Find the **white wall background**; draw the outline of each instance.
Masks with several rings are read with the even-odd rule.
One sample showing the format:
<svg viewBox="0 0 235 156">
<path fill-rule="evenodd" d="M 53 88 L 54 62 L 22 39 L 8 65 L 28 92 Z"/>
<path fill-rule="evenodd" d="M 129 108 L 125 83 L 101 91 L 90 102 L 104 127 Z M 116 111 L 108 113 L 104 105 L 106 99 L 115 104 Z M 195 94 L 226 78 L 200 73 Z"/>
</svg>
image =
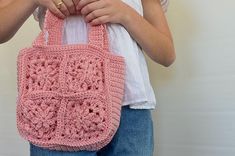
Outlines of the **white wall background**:
<svg viewBox="0 0 235 156">
<path fill-rule="evenodd" d="M 155 156 L 235 156 L 235 62 L 235 6 L 235 1 L 231 0 L 171 0 L 167 16 L 174 39 L 177 56 L 177 59 L 171 67 L 165 68 L 148 59 L 148 63 L 152 85 L 153 85 L 159 105 L 158 110 L 153 112 L 155 128 Z M 15 119 L 16 97 L 16 57 L 19 50 L 25 46 L 29 46 L 31 42 L 39 32 L 38 26 L 31 17 L 24 25 L 13 39 L 7 43 L 0 46 L 0 156 L 28 156 L 28 143 L 19 137 L 16 127 Z"/>
</svg>

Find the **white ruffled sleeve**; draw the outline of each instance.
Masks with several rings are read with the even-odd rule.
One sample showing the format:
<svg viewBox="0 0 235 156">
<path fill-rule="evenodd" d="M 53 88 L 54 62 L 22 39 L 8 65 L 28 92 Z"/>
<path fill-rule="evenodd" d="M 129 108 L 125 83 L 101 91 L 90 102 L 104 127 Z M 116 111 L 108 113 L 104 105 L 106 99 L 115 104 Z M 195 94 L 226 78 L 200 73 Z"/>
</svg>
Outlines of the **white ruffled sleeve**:
<svg viewBox="0 0 235 156">
<path fill-rule="evenodd" d="M 163 11 L 166 12 L 167 12 L 168 7 L 169 3 L 169 0 L 160 0 L 162 7 Z"/>
</svg>

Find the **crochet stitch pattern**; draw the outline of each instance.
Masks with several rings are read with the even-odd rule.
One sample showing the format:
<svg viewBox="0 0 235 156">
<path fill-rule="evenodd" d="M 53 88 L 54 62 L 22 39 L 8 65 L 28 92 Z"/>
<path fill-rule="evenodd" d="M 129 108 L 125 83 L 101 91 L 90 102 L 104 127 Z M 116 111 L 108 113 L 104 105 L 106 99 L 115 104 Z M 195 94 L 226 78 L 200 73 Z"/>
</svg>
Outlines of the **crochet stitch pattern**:
<svg viewBox="0 0 235 156">
<path fill-rule="evenodd" d="M 18 56 L 17 63 L 17 88 L 18 92 L 17 105 L 17 127 L 20 135 L 25 139 L 38 146 L 50 149 L 67 151 L 88 150 L 97 150 L 103 147 L 109 143 L 114 135 L 119 125 L 121 112 L 121 108 L 124 92 L 125 70 L 125 62 L 123 57 L 112 54 L 109 50 L 107 34 L 105 25 L 93 26 L 89 26 L 88 44 L 62 45 L 62 36 L 63 20 L 59 19 L 47 10 L 44 28 L 35 41 L 32 48 L 26 48 L 21 50 Z"/>
</svg>

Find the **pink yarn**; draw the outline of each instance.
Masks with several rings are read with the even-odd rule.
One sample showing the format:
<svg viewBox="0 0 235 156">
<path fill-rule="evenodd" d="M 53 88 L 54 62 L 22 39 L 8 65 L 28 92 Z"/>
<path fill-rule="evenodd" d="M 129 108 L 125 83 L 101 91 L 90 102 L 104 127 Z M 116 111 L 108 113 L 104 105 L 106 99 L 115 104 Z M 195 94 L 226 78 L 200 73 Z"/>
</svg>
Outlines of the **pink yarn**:
<svg viewBox="0 0 235 156">
<path fill-rule="evenodd" d="M 109 143 L 114 135 L 119 125 L 120 119 L 121 108 L 124 92 L 125 70 L 125 65 L 124 58 L 113 54 L 109 51 L 107 34 L 105 25 L 93 26 L 89 26 L 89 43 L 85 44 L 62 45 L 62 35 L 63 21 L 59 19 L 47 11 L 44 30 L 39 35 L 33 44 L 33 48 L 26 48 L 21 50 L 18 56 L 17 63 L 18 98 L 17 99 L 17 127 L 20 135 L 25 139 L 38 146 L 56 150 L 74 151 L 81 150 L 97 150 L 103 147 Z M 44 40 L 47 34 L 47 42 Z"/>
</svg>

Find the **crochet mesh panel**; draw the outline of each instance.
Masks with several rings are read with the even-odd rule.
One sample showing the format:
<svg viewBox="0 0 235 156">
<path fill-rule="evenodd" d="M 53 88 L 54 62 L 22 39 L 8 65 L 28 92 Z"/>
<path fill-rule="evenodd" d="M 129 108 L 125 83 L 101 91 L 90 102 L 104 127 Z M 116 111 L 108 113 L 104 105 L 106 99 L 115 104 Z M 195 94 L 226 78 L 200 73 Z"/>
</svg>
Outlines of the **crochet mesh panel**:
<svg viewBox="0 0 235 156">
<path fill-rule="evenodd" d="M 67 67 L 69 67 L 65 70 L 66 78 L 66 88 L 68 92 L 75 93 L 82 91 L 102 91 L 104 86 L 104 81 L 103 64 L 102 60 L 100 58 L 87 55 L 88 56 L 81 55 L 77 54 L 79 55 L 69 55 L 69 62 L 67 62 Z M 78 58 L 80 59 L 75 59 Z"/>
<path fill-rule="evenodd" d="M 26 81 L 28 81 L 28 85 L 25 86 L 26 92 L 26 94 L 35 91 L 41 91 L 39 90 L 48 91 L 59 91 L 59 68 L 57 68 L 61 66 L 62 56 L 58 56 L 56 55 L 52 56 L 38 55 L 33 55 L 28 57 L 28 63 L 26 69 Z"/>
</svg>

